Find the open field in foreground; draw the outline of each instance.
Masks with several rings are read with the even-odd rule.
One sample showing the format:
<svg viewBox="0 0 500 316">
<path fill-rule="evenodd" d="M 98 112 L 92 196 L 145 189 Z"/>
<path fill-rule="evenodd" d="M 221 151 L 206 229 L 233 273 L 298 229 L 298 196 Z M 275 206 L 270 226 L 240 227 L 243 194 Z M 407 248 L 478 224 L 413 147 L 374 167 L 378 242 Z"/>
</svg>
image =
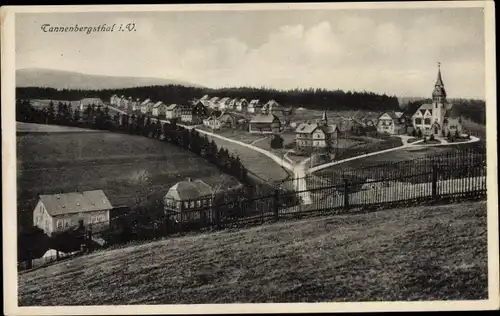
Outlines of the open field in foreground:
<svg viewBox="0 0 500 316">
<path fill-rule="evenodd" d="M 25 212 L 29 215 L 25 219 L 30 221 L 30 214 L 36 202 L 37 194 L 46 194 L 99 189 L 103 189 L 113 205 L 133 205 L 137 202 L 141 203 L 162 198 L 169 188 L 177 182 L 190 177 L 203 180 L 212 185 L 225 181 L 227 186 L 234 186 L 238 184 L 236 179 L 222 174 L 218 168 L 192 153 L 176 146 L 156 140 L 138 136 L 106 132 L 75 133 L 25 134 L 17 136 L 18 171 L 18 212 Z"/>
<path fill-rule="evenodd" d="M 469 203 L 387 210 L 366 214 L 324 217 L 298 221 L 282 222 L 239 231 L 225 231 L 166 240 L 95 253 L 83 257 L 19 275 L 19 305 L 70 305 L 208 303 L 265 302 L 363 301 L 486 299 L 487 295 L 487 259 L 486 202 L 467 202 Z"/>
</svg>

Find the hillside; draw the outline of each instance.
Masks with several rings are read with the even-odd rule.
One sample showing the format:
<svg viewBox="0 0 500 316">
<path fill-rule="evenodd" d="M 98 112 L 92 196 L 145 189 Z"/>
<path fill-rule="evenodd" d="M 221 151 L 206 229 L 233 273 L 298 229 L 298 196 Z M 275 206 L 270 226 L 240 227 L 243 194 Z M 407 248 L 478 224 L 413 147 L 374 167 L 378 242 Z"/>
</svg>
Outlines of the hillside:
<svg viewBox="0 0 500 316">
<path fill-rule="evenodd" d="M 136 77 L 121 77 L 97 75 L 86 74 L 77 72 L 35 68 L 28 68 L 16 70 L 16 87 L 46 87 L 58 89 L 74 89 L 91 90 L 114 89 L 119 89 L 136 87 L 158 85 L 169 85 L 174 84 L 188 86 L 199 86 L 191 83 L 175 80 L 158 78 Z"/>
<path fill-rule="evenodd" d="M 299 221 L 284 222 L 238 231 L 225 231 L 165 240 L 95 253 L 51 266 L 19 275 L 19 305 L 78 305 L 199 303 L 348 301 L 485 299 L 487 295 L 487 263 L 486 202 L 469 202 L 457 205 L 418 207 L 380 211 L 374 213 L 325 217 Z"/>
<path fill-rule="evenodd" d="M 37 130 L 35 124 L 18 123 L 18 128 L 25 131 L 17 135 L 18 211 L 20 225 L 29 225 L 32 221 L 32 211 L 37 201 L 37 195 L 88 190 L 103 189 L 113 205 L 148 205 L 161 200 L 171 186 L 185 178 L 201 179 L 213 186 L 223 183 L 225 188 L 238 185 L 238 181 L 234 178 L 224 174 L 214 165 L 193 153 L 171 144 L 148 138 L 138 136 L 100 131 L 77 130 L 69 127 L 52 127 L 39 126 Z"/>
</svg>

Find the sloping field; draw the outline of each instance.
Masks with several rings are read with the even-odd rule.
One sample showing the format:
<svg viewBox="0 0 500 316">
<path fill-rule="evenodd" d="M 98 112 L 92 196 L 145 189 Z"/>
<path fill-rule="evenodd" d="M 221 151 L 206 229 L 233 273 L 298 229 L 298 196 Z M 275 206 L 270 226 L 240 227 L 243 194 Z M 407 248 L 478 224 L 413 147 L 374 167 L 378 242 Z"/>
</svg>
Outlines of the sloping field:
<svg viewBox="0 0 500 316">
<path fill-rule="evenodd" d="M 97 253 L 19 275 L 19 305 L 72 305 L 206 303 L 349 301 L 485 299 L 487 295 L 487 263 L 486 202 L 470 202 L 443 206 L 396 209 L 365 214 L 325 217 L 306 220 L 277 223 L 239 231 L 228 231 L 171 239 Z"/>
<path fill-rule="evenodd" d="M 17 137 L 18 167 L 18 192 L 19 212 L 31 213 L 35 203 L 37 194 L 46 194 L 99 189 L 103 189 L 114 205 L 131 205 L 161 198 L 173 184 L 189 177 L 203 180 L 212 185 L 225 182 L 225 186 L 233 186 L 238 184 L 237 180 L 223 174 L 213 165 L 192 153 L 176 146 L 156 140 L 138 136 L 105 132 L 83 133 L 22 134 Z M 24 218 L 29 221 L 31 216 Z"/>
<path fill-rule="evenodd" d="M 20 122 L 16 122 L 16 132 L 23 133 L 40 133 L 73 132 L 98 132 L 100 131 L 90 129 L 86 129 L 75 127 L 64 126 L 54 125 L 39 124 L 31 123 Z"/>
<path fill-rule="evenodd" d="M 239 156 L 242 163 L 250 172 L 256 175 L 260 178 L 270 183 L 282 181 L 288 178 L 289 176 L 288 172 L 270 158 L 263 154 L 256 151 L 228 141 L 214 137 L 207 136 L 209 139 L 214 141 L 219 147 L 221 146 L 227 149 L 231 153 Z"/>
</svg>

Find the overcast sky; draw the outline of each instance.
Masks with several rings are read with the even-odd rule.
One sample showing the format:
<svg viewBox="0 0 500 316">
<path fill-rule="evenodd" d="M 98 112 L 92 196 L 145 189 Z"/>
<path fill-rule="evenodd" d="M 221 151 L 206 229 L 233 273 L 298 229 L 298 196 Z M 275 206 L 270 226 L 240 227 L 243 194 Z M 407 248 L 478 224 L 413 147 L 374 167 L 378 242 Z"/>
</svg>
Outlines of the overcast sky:
<svg viewBox="0 0 500 316">
<path fill-rule="evenodd" d="M 264 86 L 277 88 L 314 87 L 375 92 L 401 96 L 430 96 L 436 76 L 438 60 L 442 64 L 443 80 L 450 96 L 484 98 L 485 82 L 484 18 L 482 9 L 465 8 L 461 9 L 336 10 L 179 12 L 19 14 L 16 18 L 16 68 L 48 68 L 104 75 L 155 77 L 184 80 L 212 87 L 249 85 L 259 87 Z M 118 33 L 43 33 L 39 27 L 46 23 L 55 26 L 96 26 L 104 23 L 108 25 L 134 22 L 138 31 Z"/>
</svg>

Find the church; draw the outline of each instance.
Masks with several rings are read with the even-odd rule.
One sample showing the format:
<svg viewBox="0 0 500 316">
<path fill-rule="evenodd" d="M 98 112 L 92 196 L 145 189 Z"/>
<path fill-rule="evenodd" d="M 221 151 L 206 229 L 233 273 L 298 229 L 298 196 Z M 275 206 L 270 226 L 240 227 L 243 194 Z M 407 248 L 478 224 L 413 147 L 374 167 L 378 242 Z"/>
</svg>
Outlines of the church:
<svg viewBox="0 0 500 316">
<path fill-rule="evenodd" d="M 442 77 L 439 62 L 437 78 L 432 95 L 432 104 L 422 104 L 412 116 L 413 127 L 418 133 L 419 129 L 423 134 L 428 136 L 432 134 L 435 136 L 446 137 L 450 135 L 462 134 L 463 130 L 462 125 L 462 119 L 460 113 L 454 109 L 452 104 L 448 103 L 446 97 L 447 96 Z"/>
</svg>

